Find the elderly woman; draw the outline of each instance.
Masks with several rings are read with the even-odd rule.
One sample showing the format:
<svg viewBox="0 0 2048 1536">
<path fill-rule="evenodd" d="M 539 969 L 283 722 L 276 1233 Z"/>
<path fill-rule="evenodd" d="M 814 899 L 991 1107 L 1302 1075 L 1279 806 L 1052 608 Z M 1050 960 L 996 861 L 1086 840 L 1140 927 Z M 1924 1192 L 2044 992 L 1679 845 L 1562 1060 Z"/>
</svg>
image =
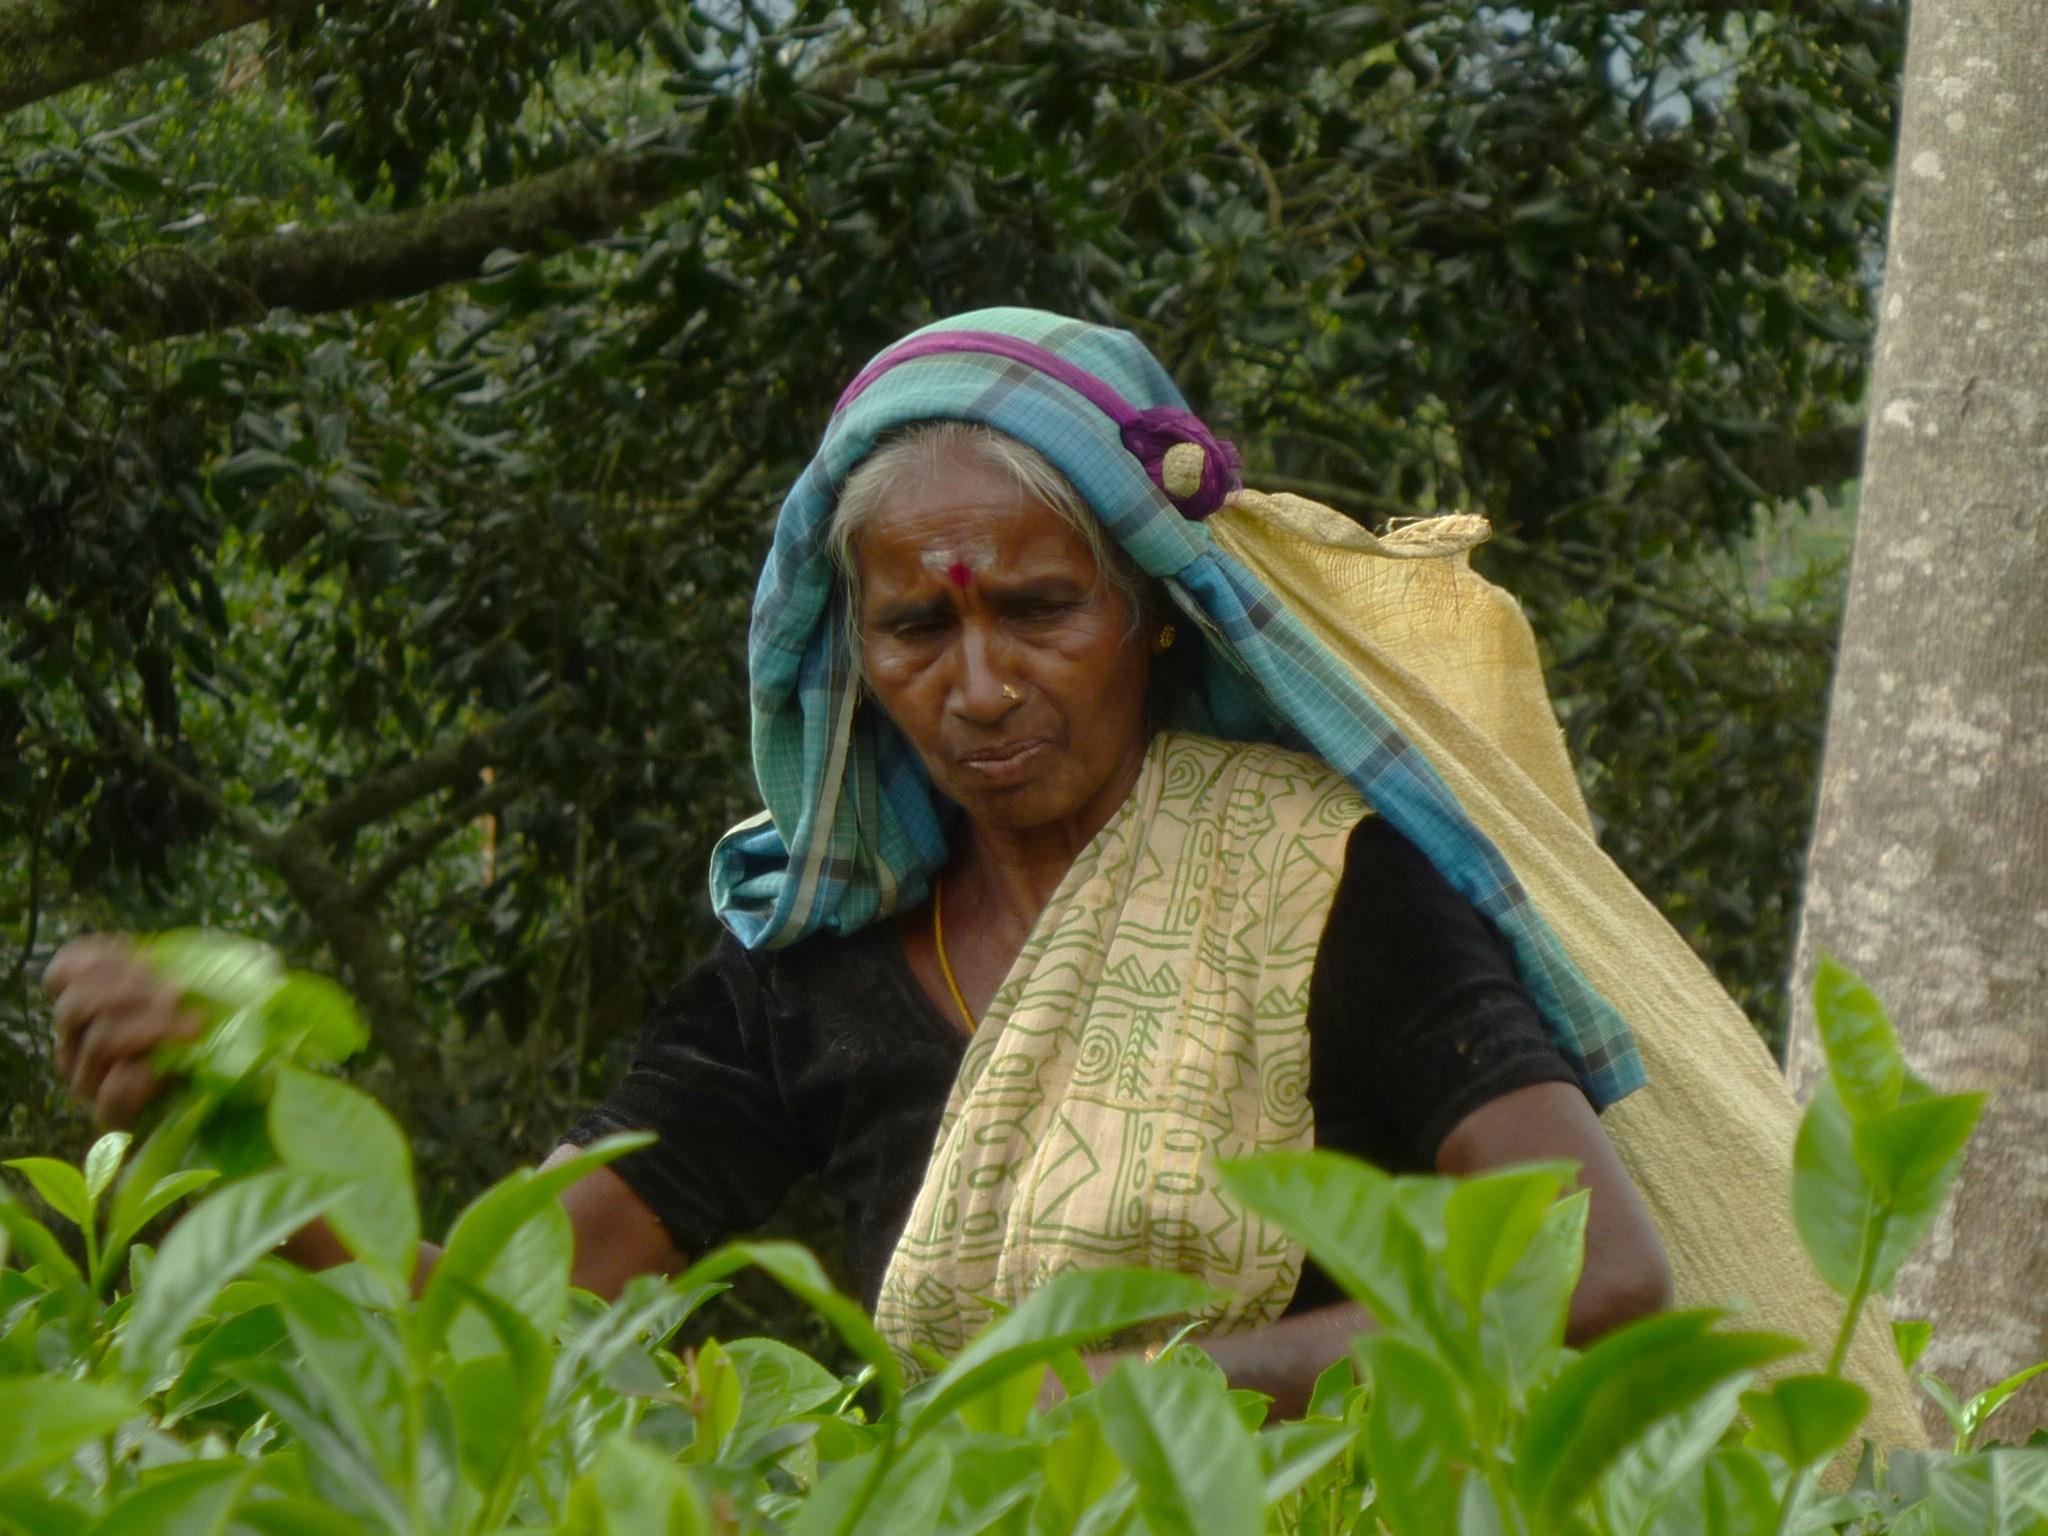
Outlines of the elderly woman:
<svg viewBox="0 0 2048 1536">
<path fill-rule="evenodd" d="M 1629 1037 L 1572 967 L 1492 846 L 1354 682 L 1244 572 L 1217 558 L 1196 523 L 1233 485 L 1234 455 L 1189 414 L 1151 355 L 1129 335 L 1026 311 L 986 311 L 925 330 L 877 359 L 846 392 L 818 457 L 785 506 L 760 588 L 751 643 L 756 765 L 768 811 L 730 833 L 713 862 L 713 892 L 729 933 L 653 1017 L 626 1078 L 567 1140 L 645 1126 L 662 1141 L 569 1190 L 579 1282 L 605 1292 L 757 1223 L 810 1171 L 844 1207 L 849 1261 L 878 1319 L 898 1344 L 956 1349 L 988 1309 L 1071 1265 L 1146 1262 L 1198 1273 L 1226 1292 L 1204 1344 L 1233 1380 L 1299 1410 L 1315 1377 L 1369 1321 L 1208 1176 L 1212 1158 L 1317 1143 L 1397 1169 L 1464 1173 L 1529 1159 L 1572 1159 L 1591 1193 L 1587 1260 L 1570 1316 L 1577 1342 L 1667 1301 L 1670 1281 L 1657 1231 L 1594 1112 L 1638 1079 Z M 67 950 L 52 968 L 63 1057 L 78 1090 L 120 1120 L 154 1087 L 141 1052 L 177 1024 L 123 949 L 103 941 Z M 339 1256 L 318 1229 L 294 1243 L 309 1263 Z"/>
</svg>

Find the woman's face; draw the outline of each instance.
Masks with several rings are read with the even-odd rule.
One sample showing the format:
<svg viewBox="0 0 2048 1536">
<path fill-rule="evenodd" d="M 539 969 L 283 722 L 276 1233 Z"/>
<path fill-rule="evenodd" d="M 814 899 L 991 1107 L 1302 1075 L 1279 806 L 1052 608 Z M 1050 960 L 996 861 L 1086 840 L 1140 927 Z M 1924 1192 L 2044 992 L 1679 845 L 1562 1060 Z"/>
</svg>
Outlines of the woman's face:
<svg viewBox="0 0 2048 1536">
<path fill-rule="evenodd" d="M 859 623 L 865 670 L 875 698 L 918 752 L 937 787 L 984 827 L 1019 832 L 1072 820 L 1084 838 L 1105 822 L 1135 781 L 1146 744 L 1145 701 L 1149 656 L 1128 601 L 1100 572 L 1087 546 L 1059 514 L 1021 491 L 1001 473 L 969 460 L 942 463 L 932 476 L 905 483 L 887 498 L 853 542 L 863 600 Z"/>
</svg>

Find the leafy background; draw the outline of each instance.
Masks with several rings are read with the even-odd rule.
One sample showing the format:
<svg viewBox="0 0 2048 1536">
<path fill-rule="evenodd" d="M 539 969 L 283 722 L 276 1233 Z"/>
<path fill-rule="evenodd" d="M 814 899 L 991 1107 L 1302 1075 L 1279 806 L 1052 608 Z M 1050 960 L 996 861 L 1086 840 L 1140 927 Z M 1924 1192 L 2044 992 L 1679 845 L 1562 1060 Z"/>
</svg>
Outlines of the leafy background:
<svg viewBox="0 0 2048 1536">
<path fill-rule="evenodd" d="M 975 304 L 1029 302 L 1138 330 L 1268 486 L 1316 493 L 1369 522 L 1462 507 L 1496 521 L 1478 564 L 1528 606 L 1604 841 L 1776 1041 L 1846 545 L 1903 34 L 1896 4 L 1813 0 L 1782 16 L 1710 1 L 1320 4 L 690 5 L 407 0 L 238 31 L 12 113 L 0 163 L 0 918 L 0 1150 L 81 1150 L 88 1130 L 52 1078 L 37 976 L 54 946 L 78 931 L 201 923 L 251 933 L 348 980 L 374 1031 L 370 1086 L 413 1137 L 430 1228 L 507 1164 L 534 1157 L 615 1073 L 648 1004 L 710 941 L 702 871 L 711 839 L 749 808 L 742 649 L 752 582 L 774 513 L 846 376 L 906 328 Z M 798 1202 L 793 1228 L 822 1234 L 816 1202 Z"/>
</svg>

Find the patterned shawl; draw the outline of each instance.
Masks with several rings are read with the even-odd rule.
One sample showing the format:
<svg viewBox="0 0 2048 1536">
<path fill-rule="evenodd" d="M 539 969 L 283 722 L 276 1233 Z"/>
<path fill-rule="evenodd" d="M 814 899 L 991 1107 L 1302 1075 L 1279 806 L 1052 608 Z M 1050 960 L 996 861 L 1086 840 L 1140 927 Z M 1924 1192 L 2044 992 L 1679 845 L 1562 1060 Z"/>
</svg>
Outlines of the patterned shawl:
<svg viewBox="0 0 2048 1536">
<path fill-rule="evenodd" d="M 1309 634 L 1277 599 L 1164 492 L 1145 462 L 1157 454 L 1111 413 L 1117 401 L 1208 446 L 1210 507 L 1218 453 L 1155 358 L 1132 334 L 1025 309 L 991 309 L 958 316 L 919 331 L 869 364 L 830 421 L 817 454 L 783 504 L 755 598 L 748 645 L 754 766 L 766 810 L 729 831 L 712 855 L 711 892 L 719 917 L 750 949 L 786 945 L 822 928 L 847 934 L 920 901 L 946 858 L 955 808 L 936 796 L 913 749 L 877 709 L 859 711 L 827 538 L 839 486 L 864 456 L 891 430 L 931 418 L 980 422 L 1033 447 L 1060 469 L 1139 568 L 1161 581 L 1199 633 L 1201 686 L 1164 725 L 1315 753 L 1332 767 L 1499 929 L 1554 1042 L 1598 1108 L 1624 1097 L 1646 1080 L 1628 1025 L 1580 973 L 1498 849 L 1476 828 L 1436 770 L 1392 723 L 1352 672 Z M 952 350 L 944 334 L 961 330 L 979 337 L 974 350 Z M 1062 376 L 1024 359 L 1046 352 Z"/>
</svg>

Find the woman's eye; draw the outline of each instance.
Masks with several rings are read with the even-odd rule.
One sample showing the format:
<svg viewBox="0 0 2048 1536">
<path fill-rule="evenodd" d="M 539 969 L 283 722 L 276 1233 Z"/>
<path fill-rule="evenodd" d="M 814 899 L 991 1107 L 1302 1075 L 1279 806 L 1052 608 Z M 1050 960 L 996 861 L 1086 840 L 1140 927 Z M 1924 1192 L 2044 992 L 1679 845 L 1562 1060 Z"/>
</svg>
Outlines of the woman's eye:
<svg viewBox="0 0 2048 1536">
<path fill-rule="evenodd" d="M 1053 600 L 1037 600 L 1021 604 L 1013 611 L 1015 617 L 1028 621 L 1048 621 L 1063 617 L 1072 611 L 1074 604 Z"/>
</svg>

